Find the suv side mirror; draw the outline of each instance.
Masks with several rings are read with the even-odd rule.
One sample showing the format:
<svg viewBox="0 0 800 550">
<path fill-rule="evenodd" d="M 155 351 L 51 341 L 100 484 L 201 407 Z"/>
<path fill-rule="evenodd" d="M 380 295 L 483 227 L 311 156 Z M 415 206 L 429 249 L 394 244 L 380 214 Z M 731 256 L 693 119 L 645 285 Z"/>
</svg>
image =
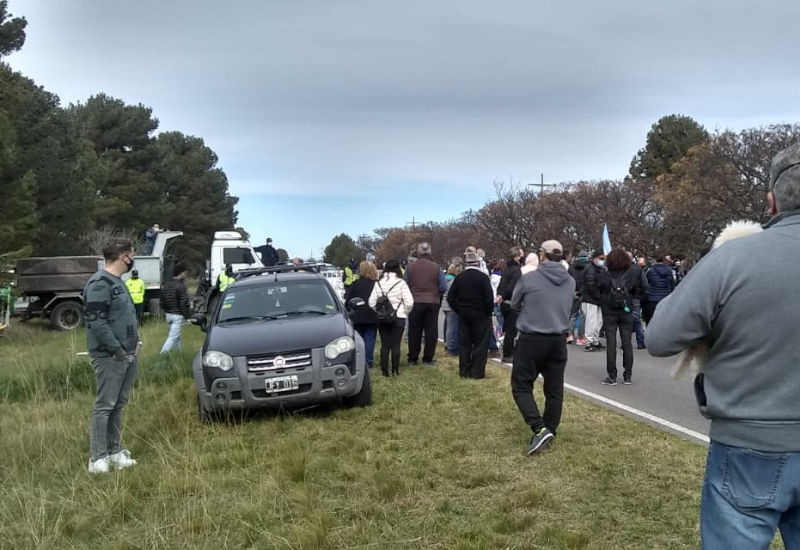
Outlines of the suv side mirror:
<svg viewBox="0 0 800 550">
<path fill-rule="evenodd" d="M 363 306 L 367 304 L 366 303 L 362 298 L 358 297 L 354 297 L 349 300 L 346 305 L 347 305 L 348 309 L 354 310 L 355 309 Z"/>
</svg>

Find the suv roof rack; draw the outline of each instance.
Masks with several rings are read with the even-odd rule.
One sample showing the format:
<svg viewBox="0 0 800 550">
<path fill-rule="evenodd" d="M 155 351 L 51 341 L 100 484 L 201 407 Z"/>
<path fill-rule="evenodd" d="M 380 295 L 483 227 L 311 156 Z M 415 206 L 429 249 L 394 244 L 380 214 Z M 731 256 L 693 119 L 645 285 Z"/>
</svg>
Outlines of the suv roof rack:
<svg viewBox="0 0 800 550">
<path fill-rule="evenodd" d="M 292 264 L 271 266 L 267 267 L 244 269 L 234 273 L 234 278 L 237 280 L 253 276 L 272 273 L 276 274 L 291 272 L 307 272 L 319 274 L 321 264 L 317 263 L 310 264 Z"/>
</svg>

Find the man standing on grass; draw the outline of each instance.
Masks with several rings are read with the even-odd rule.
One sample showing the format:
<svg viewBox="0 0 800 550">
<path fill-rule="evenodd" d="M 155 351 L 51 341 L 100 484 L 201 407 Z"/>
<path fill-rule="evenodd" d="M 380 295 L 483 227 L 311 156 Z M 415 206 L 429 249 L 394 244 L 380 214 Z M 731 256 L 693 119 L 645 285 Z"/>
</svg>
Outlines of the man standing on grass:
<svg viewBox="0 0 800 550">
<path fill-rule="evenodd" d="M 434 357 L 438 338 L 438 320 L 441 298 L 447 288 L 446 279 L 443 271 L 431 258 L 431 246 L 426 242 L 422 242 L 417 249 L 418 259 L 407 266 L 405 278 L 410 289 L 414 300 L 414 307 L 409 315 L 408 342 L 408 361 L 410 366 L 418 363 L 424 334 L 424 350 L 422 350 L 422 365 L 435 365 Z"/>
<path fill-rule="evenodd" d="M 644 335 L 649 353 L 657 357 L 677 354 L 699 340 L 709 345 L 708 359 L 694 383 L 701 414 L 711 419 L 710 442 L 700 510 L 701 542 L 706 549 L 767 548 L 779 528 L 786 548 L 800 549 L 800 367 L 800 351 L 796 338 L 800 315 L 797 303 L 797 259 L 800 255 L 800 142 L 778 153 L 772 163 L 767 201 L 771 220 L 756 234 L 730 241 L 708 253 L 686 276 L 670 295 L 661 300 Z"/>
<path fill-rule="evenodd" d="M 576 282 L 562 266 L 563 248 L 557 240 L 547 240 L 539 249 L 539 266 L 537 270 L 526 273 L 515 286 L 511 300 L 511 308 L 519 313 L 517 323 L 519 338 L 514 352 L 511 379 L 512 395 L 525 421 L 533 432 L 526 454 L 530 456 L 544 447 L 555 437 L 562 413 L 564 374 L 567 358 L 567 347 L 565 335 L 569 332 L 569 321 Z M 540 373 L 543 377 L 543 387 L 545 398 L 544 416 L 541 415 L 533 396 L 533 384 Z"/>
<path fill-rule="evenodd" d="M 447 303 L 458 316 L 459 373 L 462 378 L 481 379 L 485 377 L 485 370 L 488 354 L 489 337 L 491 333 L 491 318 L 494 300 L 494 296 L 489 279 L 481 270 L 481 257 L 476 253 L 468 251 L 465 255 L 466 269 L 455 278 L 448 292 Z"/>
<path fill-rule="evenodd" d="M 129 452 L 120 445 L 122 412 L 138 369 L 137 348 L 139 342 L 135 308 L 121 275 L 132 269 L 134 254 L 130 240 L 111 240 L 104 250 L 105 267 L 90 278 L 85 287 L 83 294 L 87 332 L 87 346 L 95 374 L 96 388 L 96 399 L 91 415 L 89 431 L 90 441 L 90 459 L 88 468 L 90 473 L 106 473 L 113 467 L 120 469 L 135 465 L 136 461 L 132 459 Z"/>
<path fill-rule="evenodd" d="M 166 320 L 169 326 L 168 335 L 159 354 L 164 355 L 174 349 L 179 351 L 182 349 L 181 342 L 182 327 L 191 317 L 190 305 L 185 280 L 188 272 L 182 264 L 176 264 L 174 268 L 174 277 L 163 285 L 161 293 L 161 306 L 165 313 Z"/>
</svg>

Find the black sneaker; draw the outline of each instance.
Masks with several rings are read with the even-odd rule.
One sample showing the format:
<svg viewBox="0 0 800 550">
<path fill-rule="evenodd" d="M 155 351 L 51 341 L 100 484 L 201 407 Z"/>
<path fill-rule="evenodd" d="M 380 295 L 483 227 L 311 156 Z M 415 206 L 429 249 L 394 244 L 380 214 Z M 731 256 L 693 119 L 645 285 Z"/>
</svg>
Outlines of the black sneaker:
<svg viewBox="0 0 800 550">
<path fill-rule="evenodd" d="M 632 383 L 631 378 L 629 377 L 624 377 L 623 380 L 623 384 L 626 385 L 631 385 Z"/>
<path fill-rule="evenodd" d="M 616 379 L 613 379 L 609 377 L 606 377 L 600 382 L 604 385 L 615 386 L 618 384 L 617 383 Z"/>
<path fill-rule="evenodd" d="M 606 348 L 607 347 L 603 344 L 598 342 L 595 346 L 598 351 L 605 350 Z"/>
<path fill-rule="evenodd" d="M 409 366 L 414 366 L 419 364 L 418 360 L 409 360 L 408 363 Z"/>
<path fill-rule="evenodd" d="M 599 344 L 587 344 L 584 349 L 584 351 L 589 352 L 593 352 L 600 351 L 600 349 Z"/>
<path fill-rule="evenodd" d="M 428 366 L 432 366 L 436 365 L 436 360 L 424 360 L 423 359 L 422 364 Z"/>
<path fill-rule="evenodd" d="M 541 429 L 532 436 L 529 446 L 526 451 L 526 456 L 529 456 L 535 453 L 547 445 L 555 437 L 547 427 Z"/>
<path fill-rule="evenodd" d="M 642 350 L 646 349 L 646 345 L 642 343 L 643 344 L 637 344 L 637 349 Z"/>
<path fill-rule="evenodd" d="M 513 364 L 513 356 L 506 356 L 502 357 L 502 362 L 504 363 Z"/>
</svg>

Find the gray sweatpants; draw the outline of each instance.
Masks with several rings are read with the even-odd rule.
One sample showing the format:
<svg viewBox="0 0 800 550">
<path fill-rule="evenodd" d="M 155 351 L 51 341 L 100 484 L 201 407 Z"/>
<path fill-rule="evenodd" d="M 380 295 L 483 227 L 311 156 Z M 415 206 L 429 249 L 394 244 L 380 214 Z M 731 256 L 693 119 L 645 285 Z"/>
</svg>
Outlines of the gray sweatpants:
<svg viewBox="0 0 800 550">
<path fill-rule="evenodd" d="M 120 443 L 121 427 L 121 411 L 126 403 L 138 369 L 138 359 L 130 354 L 126 359 L 118 360 L 112 357 L 92 358 L 92 364 L 95 372 L 96 388 L 96 400 L 91 414 L 89 431 L 90 445 L 90 459 L 94 461 L 109 455 L 115 454 L 122 450 Z"/>
</svg>

